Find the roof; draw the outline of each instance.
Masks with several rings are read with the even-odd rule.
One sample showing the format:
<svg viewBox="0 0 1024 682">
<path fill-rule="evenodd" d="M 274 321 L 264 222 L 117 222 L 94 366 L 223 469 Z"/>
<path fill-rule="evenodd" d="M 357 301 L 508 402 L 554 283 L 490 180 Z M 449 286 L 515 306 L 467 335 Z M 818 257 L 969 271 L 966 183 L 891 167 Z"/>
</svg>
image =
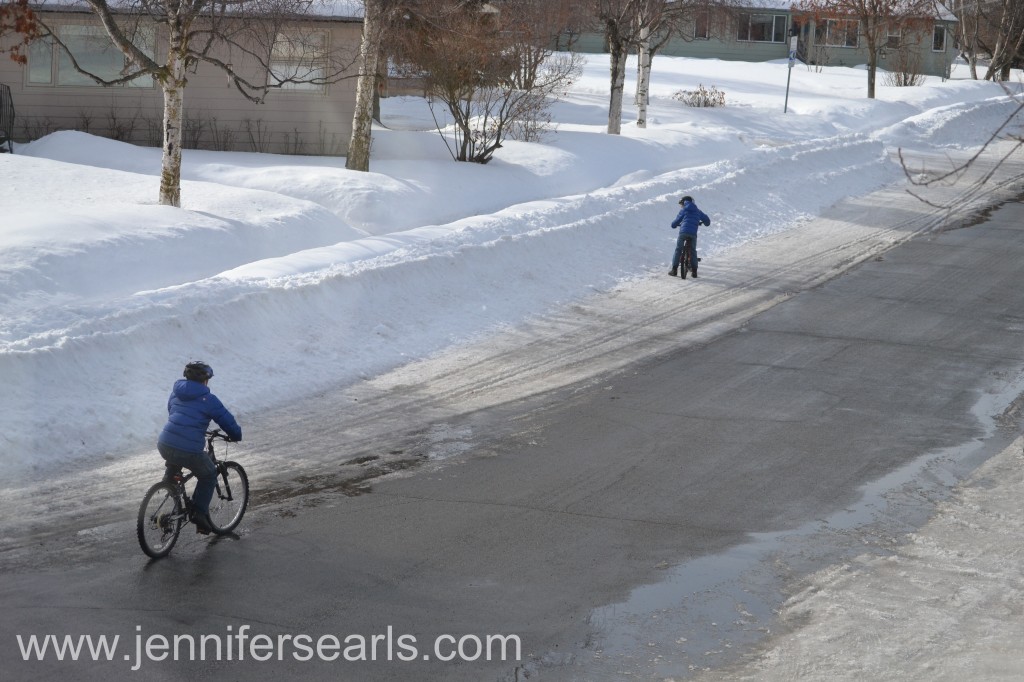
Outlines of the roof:
<svg viewBox="0 0 1024 682">
<path fill-rule="evenodd" d="M 364 16 L 364 5 L 363 0 L 319 0 L 313 4 L 312 13 L 318 16 L 337 18 L 345 18 L 349 19 L 356 18 L 362 19 Z"/>
<path fill-rule="evenodd" d="M 793 11 L 800 11 L 796 2 L 783 0 L 740 0 L 738 7 L 749 9 L 755 9 L 789 13 Z M 934 18 L 945 21 L 958 21 L 957 17 L 943 3 L 936 0 L 932 0 L 931 4 L 933 8 Z M 906 0 L 908 5 L 910 0 Z"/>
<path fill-rule="evenodd" d="M 362 20 L 364 16 L 364 7 L 363 0 L 313 0 L 309 3 L 310 9 L 306 16 L 310 18 L 346 20 Z M 35 11 L 50 12 L 91 12 L 89 5 L 83 0 L 44 0 L 40 2 L 31 4 Z M 130 9 L 135 4 L 128 0 L 108 0 L 108 4 L 115 12 L 121 9 Z"/>
</svg>

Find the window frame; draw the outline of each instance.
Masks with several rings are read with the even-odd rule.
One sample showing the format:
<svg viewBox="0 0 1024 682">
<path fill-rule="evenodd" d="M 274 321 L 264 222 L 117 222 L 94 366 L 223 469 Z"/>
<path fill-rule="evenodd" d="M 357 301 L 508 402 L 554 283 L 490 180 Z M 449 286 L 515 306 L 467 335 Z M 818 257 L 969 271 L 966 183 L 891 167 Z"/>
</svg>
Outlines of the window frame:
<svg viewBox="0 0 1024 682">
<path fill-rule="evenodd" d="M 110 87 L 140 89 L 155 88 L 156 84 L 148 74 L 141 74 L 131 81 L 109 86 L 98 83 L 76 70 L 64 49 L 48 35 L 31 42 L 29 47 L 25 81 L 26 87 L 79 88 L 93 88 Z M 85 68 L 105 80 L 112 80 L 122 77 L 128 68 L 128 59 L 113 42 L 102 26 L 97 24 L 76 22 L 57 25 L 54 30 L 62 41 L 71 48 L 76 60 Z M 151 57 L 155 56 L 155 27 L 144 27 L 139 30 L 144 44 L 139 47 Z M 102 49 L 90 52 L 86 44 L 93 41 L 104 43 Z M 49 74 L 44 81 L 41 77 L 44 72 Z M 82 50 L 75 50 L 76 44 Z M 103 59 L 110 63 L 103 64 Z"/>
<path fill-rule="evenodd" d="M 889 26 L 887 30 L 885 45 L 886 49 L 898 50 L 902 43 L 902 28 L 898 26 Z"/>
<path fill-rule="evenodd" d="M 328 72 L 331 34 L 329 30 L 316 29 L 300 33 L 282 32 L 276 37 L 267 66 L 268 84 L 272 84 L 275 90 L 286 93 L 328 94 L 328 83 L 284 83 L 278 74 L 295 76 L 304 71 L 311 75 L 318 71 L 315 77 L 326 78 Z M 303 46 L 296 50 L 295 46 L 306 41 L 310 37 L 317 37 L 317 43 L 310 46 Z M 287 45 L 286 49 L 281 48 L 282 45 Z"/>
<path fill-rule="evenodd" d="M 824 46 L 829 48 L 856 49 L 860 46 L 860 19 L 825 19 Z M 841 23 L 844 29 L 842 32 L 843 37 L 842 42 L 833 42 L 832 38 L 834 31 L 834 27 L 838 27 Z M 853 34 L 854 40 L 852 45 L 849 41 L 850 35 L 849 25 L 855 26 L 857 31 Z"/>
<path fill-rule="evenodd" d="M 752 42 L 776 44 L 786 44 L 789 31 L 790 20 L 788 15 L 763 12 L 746 12 L 739 15 L 736 37 L 738 42 Z M 753 38 L 755 25 L 764 27 L 768 22 L 755 22 L 753 17 L 771 17 L 771 23 L 769 38 L 757 39 Z"/>
<path fill-rule="evenodd" d="M 945 25 L 937 24 L 933 27 L 932 52 L 943 53 L 947 51 L 948 31 Z M 941 47 L 936 47 L 937 39 L 941 33 Z"/>
<path fill-rule="evenodd" d="M 696 40 L 710 40 L 710 27 L 711 21 L 710 10 L 697 11 L 694 20 L 693 38 Z"/>
</svg>

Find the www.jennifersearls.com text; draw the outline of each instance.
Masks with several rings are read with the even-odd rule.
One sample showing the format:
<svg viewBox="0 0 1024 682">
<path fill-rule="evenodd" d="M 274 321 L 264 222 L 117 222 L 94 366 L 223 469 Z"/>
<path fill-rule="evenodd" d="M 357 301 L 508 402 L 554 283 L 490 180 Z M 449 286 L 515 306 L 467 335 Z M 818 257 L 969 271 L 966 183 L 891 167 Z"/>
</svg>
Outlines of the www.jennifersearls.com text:
<svg viewBox="0 0 1024 682">
<path fill-rule="evenodd" d="M 122 659 L 131 664 L 131 671 L 139 671 L 145 664 L 169 661 L 301 661 L 389 662 L 434 661 L 448 662 L 497 661 L 521 661 L 521 641 L 517 635 L 438 635 L 423 651 L 415 635 L 395 633 L 390 625 L 385 633 L 367 636 L 354 634 L 343 637 L 327 634 L 316 637 L 305 634 L 264 634 L 251 632 L 250 625 L 242 625 L 236 630 L 228 625 L 224 634 L 147 634 L 137 625 L 134 638 L 125 637 L 131 651 L 123 651 L 121 635 L 16 635 L 23 661 L 112 661 Z"/>
</svg>

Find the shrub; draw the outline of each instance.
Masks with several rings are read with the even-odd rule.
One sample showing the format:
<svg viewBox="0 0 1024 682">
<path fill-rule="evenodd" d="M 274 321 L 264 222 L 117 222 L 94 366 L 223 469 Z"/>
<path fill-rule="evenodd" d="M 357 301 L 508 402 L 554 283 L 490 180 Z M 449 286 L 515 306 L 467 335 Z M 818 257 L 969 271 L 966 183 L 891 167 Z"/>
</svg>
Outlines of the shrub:
<svg viewBox="0 0 1024 682">
<path fill-rule="evenodd" d="M 910 87 L 919 86 L 923 84 L 925 80 L 925 76 L 919 73 L 899 72 L 886 72 L 883 83 L 886 85 L 896 87 Z"/>
<path fill-rule="evenodd" d="M 672 95 L 672 98 L 682 102 L 688 106 L 693 107 L 716 107 L 725 106 L 725 93 L 712 86 L 709 89 L 700 84 L 696 90 L 684 90 L 678 91 Z"/>
</svg>

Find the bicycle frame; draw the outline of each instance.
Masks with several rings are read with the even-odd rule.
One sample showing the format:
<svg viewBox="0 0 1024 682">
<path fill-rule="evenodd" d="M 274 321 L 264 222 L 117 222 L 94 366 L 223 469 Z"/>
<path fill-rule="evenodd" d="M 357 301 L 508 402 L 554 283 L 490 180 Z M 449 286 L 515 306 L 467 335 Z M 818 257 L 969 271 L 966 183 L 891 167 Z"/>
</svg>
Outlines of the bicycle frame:
<svg viewBox="0 0 1024 682">
<path fill-rule="evenodd" d="M 214 494 L 221 499 L 232 501 L 233 497 L 227 480 L 226 471 L 222 463 L 217 459 L 213 443 L 215 439 L 229 440 L 218 430 L 206 432 L 207 453 L 213 462 L 216 469 Z M 187 482 L 195 478 L 195 474 L 190 471 L 186 474 L 180 471 L 172 477 L 172 482 L 176 487 L 183 503 L 183 512 L 186 522 L 191 522 L 192 501 L 186 487 Z"/>
</svg>

